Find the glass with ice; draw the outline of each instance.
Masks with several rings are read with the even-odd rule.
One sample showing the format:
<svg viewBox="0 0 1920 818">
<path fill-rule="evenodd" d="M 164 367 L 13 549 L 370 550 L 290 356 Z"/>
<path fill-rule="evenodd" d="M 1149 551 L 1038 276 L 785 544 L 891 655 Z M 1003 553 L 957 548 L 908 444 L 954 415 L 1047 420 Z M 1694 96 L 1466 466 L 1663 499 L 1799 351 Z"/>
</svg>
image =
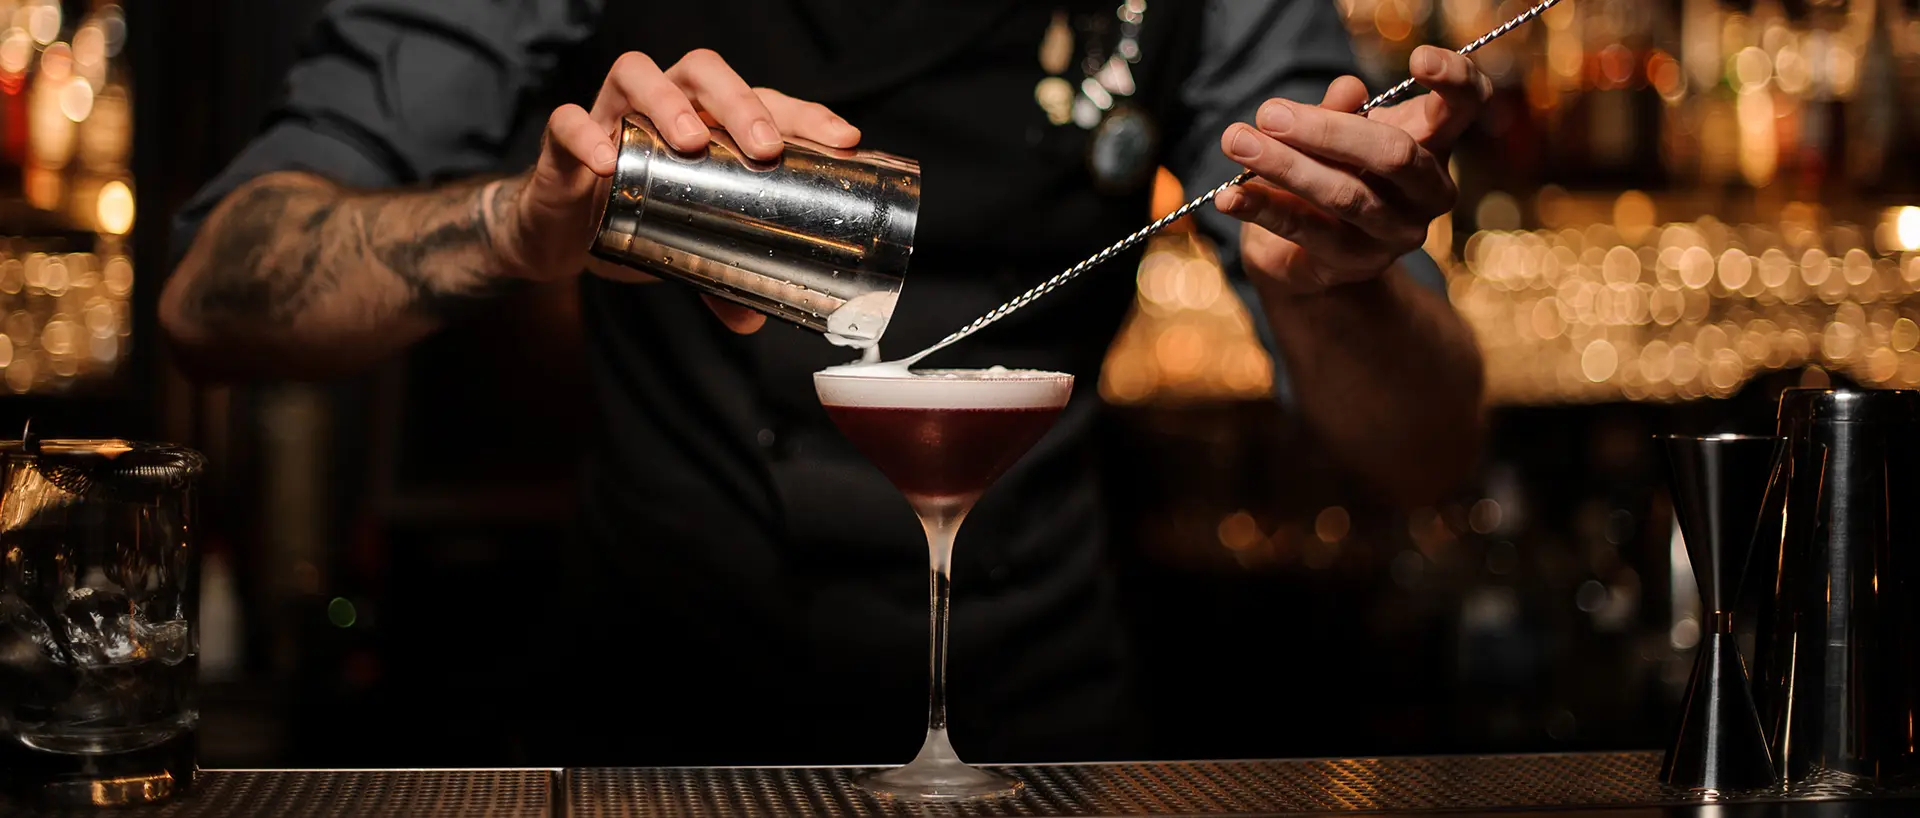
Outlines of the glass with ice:
<svg viewBox="0 0 1920 818">
<path fill-rule="evenodd" d="M 192 784 L 194 757 L 198 552 L 193 519 L 193 488 L 204 465 L 200 454 L 180 447 L 113 440 L 28 440 L 0 444 L 0 644 L 0 780 L 16 799 L 56 805 L 119 805 L 162 801 Z"/>
</svg>

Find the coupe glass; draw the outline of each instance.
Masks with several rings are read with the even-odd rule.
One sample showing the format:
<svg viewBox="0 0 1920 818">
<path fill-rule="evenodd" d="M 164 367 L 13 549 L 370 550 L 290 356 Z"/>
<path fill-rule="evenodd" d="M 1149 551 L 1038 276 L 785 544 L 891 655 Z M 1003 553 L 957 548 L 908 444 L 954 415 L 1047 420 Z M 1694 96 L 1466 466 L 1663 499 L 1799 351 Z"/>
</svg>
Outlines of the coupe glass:
<svg viewBox="0 0 1920 818">
<path fill-rule="evenodd" d="M 957 529 L 983 492 L 1046 433 L 1072 395 L 1073 377 L 1065 373 L 1016 370 L 927 370 L 910 376 L 865 374 L 856 369 L 815 373 L 815 385 L 821 401 L 842 433 L 905 495 L 923 526 L 929 551 L 930 639 L 930 681 L 927 735 L 918 754 L 908 765 L 861 776 L 856 783 L 877 794 L 911 800 L 947 800 L 1006 794 L 1019 790 L 1019 781 L 962 763 L 948 737 L 945 672 L 951 590 L 951 557 Z"/>
</svg>

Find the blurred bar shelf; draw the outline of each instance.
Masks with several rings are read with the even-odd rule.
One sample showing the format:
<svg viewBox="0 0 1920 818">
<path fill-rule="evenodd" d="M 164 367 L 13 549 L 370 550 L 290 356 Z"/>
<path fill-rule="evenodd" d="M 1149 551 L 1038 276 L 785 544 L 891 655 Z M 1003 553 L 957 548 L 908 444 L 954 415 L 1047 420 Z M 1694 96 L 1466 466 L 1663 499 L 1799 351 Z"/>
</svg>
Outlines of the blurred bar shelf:
<svg viewBox="0 0 1920 818">
<path fill-rule="evenodd" d="M 157 809 L 104 811 L 100 815 L 153 815 L 171 818 L 249 816 L 368 816 L 563 816 L 567 818 L 701 818 L 705 816 L 896 816 L 938 814 L 981 816 L 1417 815 L 1430 813 L 1581 816 L 1800 816 L 1913 814 L 1920 788 L 1889 788 L 1834 776 L 1785 788 L 1737 795 L 1665 787 L 1654 778 L 1660 757 L 1656 752 L 1595 753 L 1243 761 L 1142 762 L 995 767 L 1026 783 L 1019 796 L 939 806 L 914 805 L 877 799 L 852 786 L 857 767 L 500 769 L 470 770 L 207 770 L 194 795 Z M 39 816 L 0 808 L 0 815 Z"/>
</svg>

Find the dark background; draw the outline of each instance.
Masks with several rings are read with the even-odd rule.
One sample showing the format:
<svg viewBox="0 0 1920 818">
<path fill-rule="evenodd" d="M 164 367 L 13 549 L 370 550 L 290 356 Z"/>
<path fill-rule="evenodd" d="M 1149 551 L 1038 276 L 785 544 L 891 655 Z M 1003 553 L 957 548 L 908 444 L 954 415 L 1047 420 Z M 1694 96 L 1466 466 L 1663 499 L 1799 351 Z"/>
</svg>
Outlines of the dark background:
<svg viewBox="0 0 1920 818">
<path fill-rule="evenodd" d="M 255 133 L 319 1 L 129 3 L 137 77 L 135 151 L 138 203 L 135 355 L 113 387 L 88 394 L 0 400 L 0 429 L 32 417 L 43 434 L 109 434 L 186 441 L 209 454 L 207 553 L 231 566 L 244 611 L 240 668 L 208 679 L 202 749 L 206 766 L 449 766 L 538 763 L 492 715 L 519 704 L 532 671 L 505 648 L 541 642 L 529 607 L 552 573 L 549 545 L 567 532 L 575 427 L 586 403 L 565 287 L 534 294 L 444 333 L 368 376 L 335 382 L 208 388 L 191 386 L 170 367 L 150 316 L 164 274 L 166 216 Z M 1774 373 L 1719 401 L 1499 408 L 1479 481 L 1449 503 L 1405 513 L 1367 507 L 1275 404 L 1255 400 L 1118 407 L 1104 442 L 1121 537 L 1113 552 L 1146 673 L 1160 757 L 1240 757 L 1656 747 L 1665 741 L 1690 655 L 1675 603 L 1693 593 L 1670 559 L 1671 526 L 1657 432 L 1767 431 L 1780 388 L 1835 378 L 1818 370 Z M 1257 548 L 1223 547 L 1223 519 L 1250 516 L 1262 535 Z M 1345 531 L 1324 521 L 1333 506 L 1347 514 Z"/>
</svg>

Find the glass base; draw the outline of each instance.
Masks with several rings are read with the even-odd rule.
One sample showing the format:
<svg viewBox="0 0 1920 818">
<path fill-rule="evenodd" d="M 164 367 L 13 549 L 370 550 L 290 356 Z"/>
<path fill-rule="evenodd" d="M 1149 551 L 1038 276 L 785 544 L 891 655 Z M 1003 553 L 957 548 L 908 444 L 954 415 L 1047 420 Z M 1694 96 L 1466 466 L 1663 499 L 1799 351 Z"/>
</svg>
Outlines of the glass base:
<svg viewBox="0 0 1920 818">
<path fill-rule="evenodd" d="M 877 795 L 904 800 L 927 801 L 943 801 L 1011 795 L 1022 789 L 1022 782 L 1007 776 L 969 766 L 960 760 L 952 748 L 945 730 L 930 730 L 920 752 L 912 762 L 902 767 L 861 775 L 854 780 L 856 785 Z"/>
<path fill-rule="evenodd" d="M 116 807 L 165 802 L 191 789 L 197 772 L 197 734 L 191 729 L 153 746 L 128 752 L 107 754 L 72 754 L 47 752 L 26 746 L 13 737 L 0 737 L 0 797 L 0 814 L 5 814 L 9 800 L 24 806 L 67 807 Z"/>
</svg>

